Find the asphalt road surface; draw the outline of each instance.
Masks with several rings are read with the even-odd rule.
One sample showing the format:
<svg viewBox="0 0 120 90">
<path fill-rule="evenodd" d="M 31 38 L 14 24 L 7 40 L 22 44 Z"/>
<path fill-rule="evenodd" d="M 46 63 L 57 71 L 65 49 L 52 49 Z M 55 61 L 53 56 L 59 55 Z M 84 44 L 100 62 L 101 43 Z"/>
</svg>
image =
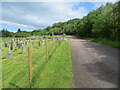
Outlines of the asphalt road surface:
<svg viewBox="0 0 120 90">
<path fill-rule="evenodd" d="M 72 61 L 73 73 L 73 87 L 76 88 L 117 88 L 118 86 L 118 50 L 110 47 L 98 44 L 81 39 L 75 38 L 77 37 L 69 36 L 68 35 L 69 44 L 70 42 L 71 54 Z"/>
</svg>

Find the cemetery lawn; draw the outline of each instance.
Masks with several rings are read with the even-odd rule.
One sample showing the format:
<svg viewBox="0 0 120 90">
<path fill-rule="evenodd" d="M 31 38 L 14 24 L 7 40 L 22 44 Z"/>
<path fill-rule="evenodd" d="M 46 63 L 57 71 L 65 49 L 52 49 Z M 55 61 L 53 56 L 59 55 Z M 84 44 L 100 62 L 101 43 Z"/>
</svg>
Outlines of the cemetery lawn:
<svg viewBox="0 0 120 90">
<path fill-rule="evenodd" d="M 13 37 L 4 37 L 0 38 L 0 40 L 4 41 L 2 42 L 7 41 L 13 39 Z"/>
<path fill-rule="evenodd" d="M 22 49 L 17 49 L 16 51 L 12 51 L 12 54 L 13 58 L 9 59 L 7 59 L 5 58 L 7 53 L 8 53 L 8 48 L 5 48 L 3 44 L 2 62 L 2 80 L 3 88 L 41 88 L 72 88 L 72 67 L 70 54 L 70 50 L 69 45 L 67 41 L 63 41 L 59 44 L 60 43 L 55 43 L 53 48 L 53 46 L 52 41 L 48 40 L 48 44 L 49 58 L 50 59 L 46 60 L 46 45 L 44 45 L 39 48 L 37 48 L 38 44 L 33 40 L 32 39 L 30 45 L 26 45 L 26 52 L 22 54 Z M 28 58 L 27 47 L 31 46 L 32 44 L 32 42 L 34 42 L 32 48 L 32 73 L 33 73 L 32 78 L 32 82 L 30 85 L 28 78 L 29 80 L 28 62 Z"/>
</svg>

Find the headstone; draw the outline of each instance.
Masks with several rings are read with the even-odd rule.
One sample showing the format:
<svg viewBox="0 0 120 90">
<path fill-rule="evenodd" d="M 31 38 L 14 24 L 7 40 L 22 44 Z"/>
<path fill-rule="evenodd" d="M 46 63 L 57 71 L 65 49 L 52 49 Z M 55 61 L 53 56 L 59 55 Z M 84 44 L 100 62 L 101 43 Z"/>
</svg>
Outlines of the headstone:
<svg viewBox="0 0 120 90">
<path fill-rule="evenodd" d="M 24 44 L 22 44 L 22 53 L 24 53 L 26 51 L 25 48 Z"/>
<path fill-rule="evenodd" d="M 45 45 L 43 38 L 41 41 L 42 45 Z"/>
<path fill-rule="evenodd" d="M 40 40 L 38 43 L 38 46 L 40 46 Z"/>
<path fill-rule="evenodd" d="M 12 39 L 13 43 L 15 39 Z"/>
<path fill-rule="evenodd" d="M 18 41 L 15 42 L 16 48 L 18 45 Z"/>
<path fill-rule="evenodd" d="M 4 43 L 4 46 L 7 47 L 7 43 Z"/>
<path fill-rule="evenodd" d="M 17 45 L 18 49 L 20 49 L 20 45 L 21 46 L 19 42 Z"/>
<path fill-rule="evenodd" d="M 54 36 L 54 32 L 52 32 L 52 36 Z"/>
<path fill-rule="evenodd" d="M 25 45 L 27 45 L 27 42 L 25 40 Z"/>
<path fill-rule="evenodd" d="M 13 45 L 17 46 L 16 45 L 16 41 L 13 41 Z"/>
<path fill-rule="evenodd" d="M 11 47 L 9 45 L 8 54 L 7 53 L 6 58 L 12 58 L 11 49 Z"/>
<path fill-rule="evenodd" d="M 8 49 L 11 44 L 9 41 L 7 44 Z"/>
<path fill-rule="evenodd" d="M 11 42 L 11 46 L 10 44 L 11 47 L 11 50 L 13 50 L 13 42 Z"/>
<path fill-rule="evenodd" d="M 20 40 L 18 38 L 17 42 L 18 40 L 18 44 Z"/>
</svg>

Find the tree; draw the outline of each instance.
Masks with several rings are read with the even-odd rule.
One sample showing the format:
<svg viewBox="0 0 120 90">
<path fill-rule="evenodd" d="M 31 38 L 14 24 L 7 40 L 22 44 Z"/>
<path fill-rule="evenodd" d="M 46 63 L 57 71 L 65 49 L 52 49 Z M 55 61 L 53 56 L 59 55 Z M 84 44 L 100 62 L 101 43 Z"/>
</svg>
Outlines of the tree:
<svg viewBox="0 0 120 90">
<path fill-rule="evenodd" d="M 17 32 L 21 32 L 21 29 L 19 27 Z"/>
</svg>

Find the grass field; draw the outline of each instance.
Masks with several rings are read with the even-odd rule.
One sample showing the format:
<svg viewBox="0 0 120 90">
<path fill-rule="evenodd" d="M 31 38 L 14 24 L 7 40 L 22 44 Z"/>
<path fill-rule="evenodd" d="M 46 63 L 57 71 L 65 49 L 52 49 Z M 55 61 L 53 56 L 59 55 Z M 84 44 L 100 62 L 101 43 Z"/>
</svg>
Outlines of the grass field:
<svg viewBox="0 0 120 90">
<path fill-rule="evenodd" d="M 38 45 L 36 41 L 35 40 L 31 40 L 29 45 L 24 47 L 26 47 L 26 52 L 24 53 L 22 53 L 22 49 L 16 49 L 16 51 L 12 51 L 12 56 L 14 56 L 10 59 L 7 59 L 5 58 L 7 53 L 8 53 L 8 48 L 2 47 L 3 51 L 2 56 L 2 87 L 5 88 L 43 88 L 68 88 L 72 87 L 72 83 L 71 85 L 72 79 L 71 65 L 70 52 L 69 45 L 67 41 L 63 41 L 59 43 L 54 43 L 50 40 L 48 40 L 48 52 L 49 59 L 46 60 L 46 45 L 42 46 L 42 44 L 40 48 L 37 48 Z M 32 45 L 32 41 L 33 42 L 32 51 L 32 83 L 29 82 L 29 78 L 28 63 L 28 57 L 27 48 Z M 5 37 L 3 40 L 7 41 L 8 39 L 9 38 L 5 39 Z M 14 48 L 15 50 L 15 45 Z"/>
</svg>

